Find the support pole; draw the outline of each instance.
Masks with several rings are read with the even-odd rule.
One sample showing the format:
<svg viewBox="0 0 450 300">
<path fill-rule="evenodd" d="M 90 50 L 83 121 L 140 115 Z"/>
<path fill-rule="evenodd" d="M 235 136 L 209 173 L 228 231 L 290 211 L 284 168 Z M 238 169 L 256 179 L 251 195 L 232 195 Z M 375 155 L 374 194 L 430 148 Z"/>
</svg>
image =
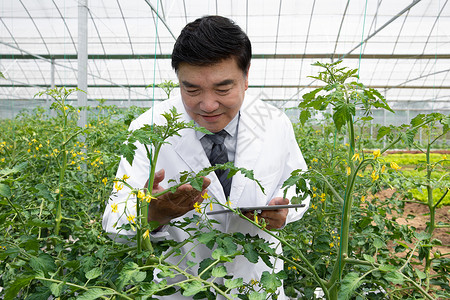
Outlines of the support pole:
<svg viewBox="0 0 450 300">
<path fill-rule="evenodd" d="M 78 54 L 78 88 L 85 92 L 78 91 L 77 95 L 78 97 L 78 107 L 87 107 L 87 71 L 88 53 L 87 49 L 88 41 L 87 39 L 88 35 L 87 31 L 88 23 L 88 9 L 87 4 L 88 0 L 78 0 Z M 84 128 L 87 123 L 87 112 L 85 109 L 80 111 L 80 117 L 78 121 L 78 125 Z"/>
</svg>

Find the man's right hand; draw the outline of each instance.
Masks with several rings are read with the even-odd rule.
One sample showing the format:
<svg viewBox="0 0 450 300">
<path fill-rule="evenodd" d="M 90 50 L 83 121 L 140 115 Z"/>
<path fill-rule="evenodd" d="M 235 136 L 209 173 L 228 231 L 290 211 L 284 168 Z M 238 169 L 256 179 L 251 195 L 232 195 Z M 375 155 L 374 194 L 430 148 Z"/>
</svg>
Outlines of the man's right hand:
<svg viewBox="0 0 450 300">
<path fill-rule="evenodd" d="M 175 192 L 169 192 L 162 195 L 156 199 L 152 199 L 149 205 L 148 216 L 148 221 L 157 221 L 161 225 L 167 224 L 173 219 L 181 216 L 194 209 L 194 205 L 197 201 L 200 205 L 204 199 L 201 197 L 205 192 L 211 181 L 207 178 L 203 176 L 203 181 L 202 192 L 195 189 L 189 184 L 184 184 L 177 188 Z M 165 190 L 159 183 L 164 180 L 165 174 L 164 169 L 162 169 L 155 173 L 154 183 L 152 190 L 152 195 L 159 193 Z M 148 180 L 145 186 L 148 186 Z"/>
</svg>

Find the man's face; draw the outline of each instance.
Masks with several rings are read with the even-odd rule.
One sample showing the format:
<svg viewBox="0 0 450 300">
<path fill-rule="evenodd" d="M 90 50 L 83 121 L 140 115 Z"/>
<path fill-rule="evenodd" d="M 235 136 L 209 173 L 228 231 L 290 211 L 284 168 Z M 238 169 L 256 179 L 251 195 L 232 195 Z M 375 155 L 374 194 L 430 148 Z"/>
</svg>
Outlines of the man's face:
<svg viewBox="0 0 450 300">
<path fill-rule="evenodd" d="M 180 64 L 177 75 L 179 80 L 182 100 L 186 110 L 190 117 L 199 125 L 214 133 L 224 129 L 229 122 L 236 116 L 243 102 L 245 92 L 248 87 L 248 71 L 245 75 L 237 64 L 234 58 L 230 58 L 213 65 L 207 66 L 196 66 L 185 63 Z"/>
</svg>

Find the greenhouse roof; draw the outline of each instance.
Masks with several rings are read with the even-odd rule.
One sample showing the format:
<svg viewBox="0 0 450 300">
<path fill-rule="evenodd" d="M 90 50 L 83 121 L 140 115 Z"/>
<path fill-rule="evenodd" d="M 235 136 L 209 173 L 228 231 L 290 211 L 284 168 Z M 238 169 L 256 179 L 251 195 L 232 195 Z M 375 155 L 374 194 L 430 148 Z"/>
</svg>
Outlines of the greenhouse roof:
<svg viewBox="0 0 450 300">
<path fill-rule="evenodd" d="M 77 87 L 80 74 L 77 57 L 87 49 L 87 100 L 103 99 L 120 106 L 134 105 L 151 106 L 151 99 L 160 100 L 166 97 L 162 89 L 150 87 L 167 80 L 178 81 L 170 65 L 170 55 L 176 38 L 185 24 L 205 15 L 217 14 L 231 18 L 248 34 L 253 46 L 253 57 L 249 77 L 249 96 L 263 99 L 281 107 L 294 107 L 303 95 L 322 83 L 307 76 L 316 75 L 319 69 L 311 64 L 317 61 L 331 62 L 343 59 L 342 66 L 359 69 L 360 82 L 379 90 L 394 108 L 418 110 L 450 110 L 450 0 L 398 0 L 394 1 L 382 0 L 312 0 L 306 1 L 284 0 L 223 0 L 219 1 L 193 0 L 168 1 L 164 0 L 78 0 L 3 0 L 0 5 L 0 70 L 5 78 L 0 79 L 0 110 L 32 107 L 45 100 L 33 97 L 38 92 L 53 86 Z M 77 104 L 75 95 L 72 103 Z"/>
</svg>

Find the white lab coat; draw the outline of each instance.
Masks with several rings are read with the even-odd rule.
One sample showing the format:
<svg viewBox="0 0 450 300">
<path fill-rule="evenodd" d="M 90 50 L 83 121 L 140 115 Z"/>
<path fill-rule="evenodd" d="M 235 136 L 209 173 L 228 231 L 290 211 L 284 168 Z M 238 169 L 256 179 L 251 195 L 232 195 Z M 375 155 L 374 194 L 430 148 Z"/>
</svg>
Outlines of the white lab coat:
<svg viewBox="0 0 450 300">
<path fill-rule="evenodd" d="M 300 169 L 307 171 L 307 167 L 296 142 L 291 122 L 282 112 L 267 103 L 246 97 L 241 108 L 238 128 L 235 165 L 254 171 L 255 178 L 259 180 L 265 190 L 265 195 L 259 188 L 255 182 L 248 179 L 239 173 L 233 177 L 230 195 L 231 206 L 235 207 L 267 205 L 273 197 L 283 196 L 281 186 L 293 170 Z M 165 169 L 165 179 L 161 184 L 167 188 L 169 179 L 176 179 L 181 171 L 190 171 L 197 172 L 210 165 L 209 161 L 200 142 L 196 137 L 195 130 L 186 129 L 181 132 L 181 137 L 173 137 L 169 139 L 170 144 L 163 146 L 160 152 L 156 170 Z M 116 228 L 129 221 L 121 213 L 126 208 L 129 213 L 135 215 L 134 199 L 130 198 L 125 204 L 129 191 L 125 188 L 110 198 L 103 218 L 103 227 L 108 232 L 116 235 L 117 231 L 113 225 L 117 223 Z M 220 222 L 214 227 L 226 233 L 239 232 L 245 234 L 258 235 L 277 248 L 279 254 L 282 250 L 276 240 L 238 216 L 228 213 L 209 217 Z M 143 145 L 139 145 L 132 166 L 123 158 L 118 168 L 117 177 L 120 178 L 125 174 L 131 177 L 126 181 L 134 187 L 143 187 L 148 178 L 149 164 Z M 152 122 L 162 124 L 165 119 L 160 115 L 174 106 L 182 115 L 182 120 L 191 121 L 184 108 L 181 98 L 179 96 L 154 105 L 154 112 L 151 108 L 130 124 L 130 131 Z M 259 280 L 263 271 L 271 271 L 261 259 L 255 264 L 250 263 L 245 257 L 240 256 L 231 263 L 226 264 L 227 271 L 237 278 L 242 277 L 244 281 Z M 152 236 L 153 239 L 170 238 L 181 242 L 189 237 L 185 232 L 169 225 L 164 227 L 162 231 Z M 207 193 L 222 203 L 226 202 L 222 187 L 214 172 L 207 176 L 212 180 Z M 300 219 L 309 206 L 309 198 L 303 201 L 305 208 L 290 209 L 286 223 Z M 196 258 L 189 256 L 189 260 L 197 262 L 211 256 L 211 250 L 202 245 L 195 248 Z M 283 269 L 283 261 L 273 261 L 277 272 Z M 179 294 L 169 296 L 168 299 L 187 299 Z M 286 196 L 290 199 L 295 194 L 295 189 L 291 188 Z M 118 205 L 118 213 L 113 213 L 111 207 L 114 202 Z M 134 235 L 134 232 L 126 232 L 120 231 L 121 235 Z M 279 299 L 285 299 L 283 291 L 279 289 L 280 295 Z M 224 209 L 220 206 L 215 205 L 213 210 Z M 198 266 L 192 268 L 192 273 L 196 273 Z M 189 245 L 184 247 L 183 251 L 189 251 Z M 186 215 L 190 216 L 196 212 L 191 211 Z"/>
</svg>

